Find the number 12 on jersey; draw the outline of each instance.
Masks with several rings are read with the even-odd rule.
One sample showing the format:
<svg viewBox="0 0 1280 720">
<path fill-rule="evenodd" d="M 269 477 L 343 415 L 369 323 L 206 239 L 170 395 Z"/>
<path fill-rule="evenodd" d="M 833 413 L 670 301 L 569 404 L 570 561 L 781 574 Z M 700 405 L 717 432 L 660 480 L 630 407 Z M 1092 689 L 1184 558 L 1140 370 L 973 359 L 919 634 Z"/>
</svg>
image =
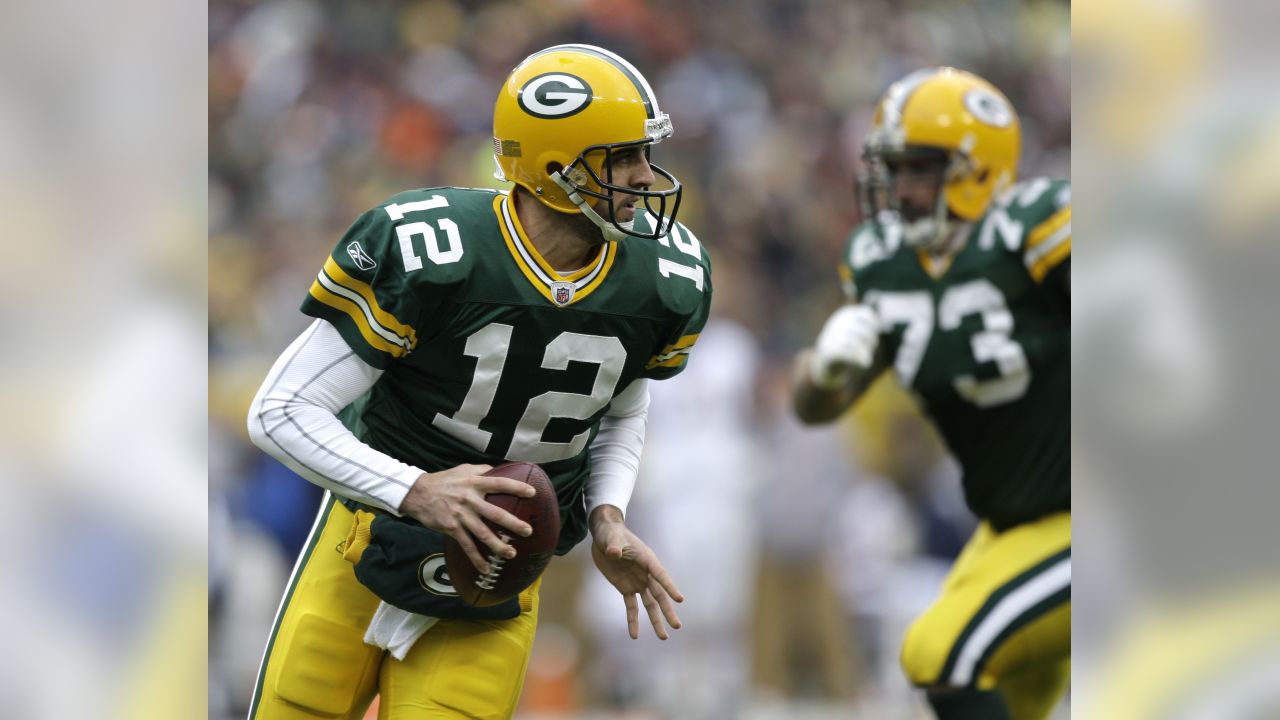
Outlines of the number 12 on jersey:
<svg viewBox="0 0 1280 720">
<path fill-rule="evenodd" d="M 598 365 L 590 395 L 552 391 L 545 392 L 531 399 L 517 425 L 507 452 L 500 454 L 506 459 L 544 463 L 575 457 L 584 449 L 590 434 L 589 429 L 578 433 L 568 443 L 545 442 L 542 438 L 548 424 L 555 417 L 586 420 L 608 404 L 611 400 L 626 359 L 625 349 L 618 338 L 565 332 L 559 334 L 546 346 L 541 367 L 548 370 L 565 371 L 570 360 Z M 486 452 L 493 434 L 479 427 L 491 410 L 505 366 L 510 347 L 513 326 L 501 323 L 492 323 L 468 336 L 463 354 L 478 359 L 471 386 L 459 408 L 451 417 L 439 412 L 431 422 L 434 426 L 467 443 L 480 452 Z"/>
</svg>

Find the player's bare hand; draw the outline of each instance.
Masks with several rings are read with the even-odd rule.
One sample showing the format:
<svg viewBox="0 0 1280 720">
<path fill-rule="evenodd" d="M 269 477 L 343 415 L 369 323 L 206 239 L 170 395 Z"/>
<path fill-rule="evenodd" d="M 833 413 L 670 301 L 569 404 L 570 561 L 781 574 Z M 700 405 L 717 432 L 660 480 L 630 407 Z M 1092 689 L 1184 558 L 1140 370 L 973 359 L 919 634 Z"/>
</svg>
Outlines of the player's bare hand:
<svg viewBox="0 0 1280 720">
<path fill-rule="evenodd" d="M 673 604 L 683 602 L 683 596 L 652 550 L 624 525 L 620 509 L 606 504 L 591 511 L 590 525 L 593 538 L 591 549 L 593 560 L 602 574 L 622 594 L 626 608 L 629 635 L 633 639 L 639 638 L 639 604 L 643 604 L 656 635 L 664 641 L 668 638 L 667 627 L 678 629 L 681 623 Z"/>
<path fill-rule="evenodd" d="M 536 492 L 532 486 L 510 478 L 482 475 L 492 469 L 490 465 L 461 465 L 443 471 L 421 474 L 402 502 L 400 510 L 426 527 L 451 536 L 458 542 L 474 566 L 483 573 L 490 569 L 477 541 L 492 553 L 505 558 L 513 558 L 516 552 L 485 524 L 486 519 L 515 534 L 528 537 L 532 530 L 528 524 L 484 499 L 490 493 L 532 497 Z"/>
</svg>

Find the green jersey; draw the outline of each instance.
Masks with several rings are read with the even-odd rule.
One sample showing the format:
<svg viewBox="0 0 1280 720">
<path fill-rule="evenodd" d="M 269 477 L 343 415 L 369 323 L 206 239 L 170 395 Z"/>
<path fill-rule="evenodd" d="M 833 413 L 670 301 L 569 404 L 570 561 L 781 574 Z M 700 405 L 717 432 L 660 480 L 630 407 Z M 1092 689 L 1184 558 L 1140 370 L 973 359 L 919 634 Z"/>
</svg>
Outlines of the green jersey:
<svg viewBox="0 0 1280 720">
<path fill-rule="evenodd" d="M 358 356 L 384 371 L 369 393 L 343 412 L 343 421 L 369 446 L 431 473 L 465 463 L 537 462 L 555 485 L 561 508 L 562 531 L 557 552 L 563 554 L 587 534 L 583 494 L 590 467 L 588 448 L 613 397 L 639 378 L 664 379 L 680 372 L 707 318 L 711 294 L 710 259 L 693 234 L 679 224 L 661 240 L 603 243 L 588 266 L 564 276 L 550 267 L 525 235 L 510 196 L 494 191 L 450 187 L 408 191 L 361 215 L 337 244 L 301 306 L 304 313 L 332 322 Z M 649 229 L 654 218 L 637 210 L 637 229 Z"/>
<path fill-rule="evenodd" d="M 899 228 L 868 221 L 853 231 L 840 272 L 847 297 L 875 308 L 882 322 L 877 367 L 891 366 L 902 386 L 912 392 L 962 466 L 966 502 L 975 513 L 1001 529 L 1070 507 L 1070 308 L 1068 282 L 1071 243 L 1069 183 L 1041 178 L 1020 184 L 1000 198 L 970 232 L 962 249 L 944 267 L 935 267 L 929 256 L 903 245 Z"/>
</svg>

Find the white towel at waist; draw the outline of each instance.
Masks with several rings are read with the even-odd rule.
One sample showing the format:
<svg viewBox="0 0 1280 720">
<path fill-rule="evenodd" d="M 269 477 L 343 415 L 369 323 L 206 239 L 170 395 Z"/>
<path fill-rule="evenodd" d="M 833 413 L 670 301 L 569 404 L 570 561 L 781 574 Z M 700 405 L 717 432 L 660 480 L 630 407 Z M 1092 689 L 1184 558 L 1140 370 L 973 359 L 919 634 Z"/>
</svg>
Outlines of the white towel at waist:
<svg viewBox="0 0 1280 720">
<path fill-rule="evenodd" d="M 396 660 L 402 660 L 416 641 L 437 622 L 437 618 L 409 612 L 382 601 L 376 610 L 363 639 L 365 643 L 388 650 Z"/>
</svg>

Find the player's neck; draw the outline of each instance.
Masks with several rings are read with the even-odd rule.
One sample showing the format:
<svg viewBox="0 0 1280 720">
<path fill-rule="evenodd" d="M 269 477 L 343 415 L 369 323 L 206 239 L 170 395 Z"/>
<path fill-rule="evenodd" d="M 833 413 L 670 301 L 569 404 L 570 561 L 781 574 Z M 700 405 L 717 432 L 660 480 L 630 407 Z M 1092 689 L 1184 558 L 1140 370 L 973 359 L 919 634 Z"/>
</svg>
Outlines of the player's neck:
<svg viewBox="0 0 1280 720">
<path fill-rule="evenodd" d="M 518 190 L 511 192 L 517 215 L 526 235 L 542 257 L 552 268 L 561 273 L 573 272 L 589 264 L 596 255 L 600 244 L 604 241 L 598 228 L 583 216 L 560 213 L 545 206 L 526 192 Z"/>
<path fill-rule="evenodd" d="M 935 247 L 926 250 L 933 260 L 950 260 L 964 248 L 972 227 L 971 223 L 953 220 L 949 225 L 945 239 Z"/>
</svg>

